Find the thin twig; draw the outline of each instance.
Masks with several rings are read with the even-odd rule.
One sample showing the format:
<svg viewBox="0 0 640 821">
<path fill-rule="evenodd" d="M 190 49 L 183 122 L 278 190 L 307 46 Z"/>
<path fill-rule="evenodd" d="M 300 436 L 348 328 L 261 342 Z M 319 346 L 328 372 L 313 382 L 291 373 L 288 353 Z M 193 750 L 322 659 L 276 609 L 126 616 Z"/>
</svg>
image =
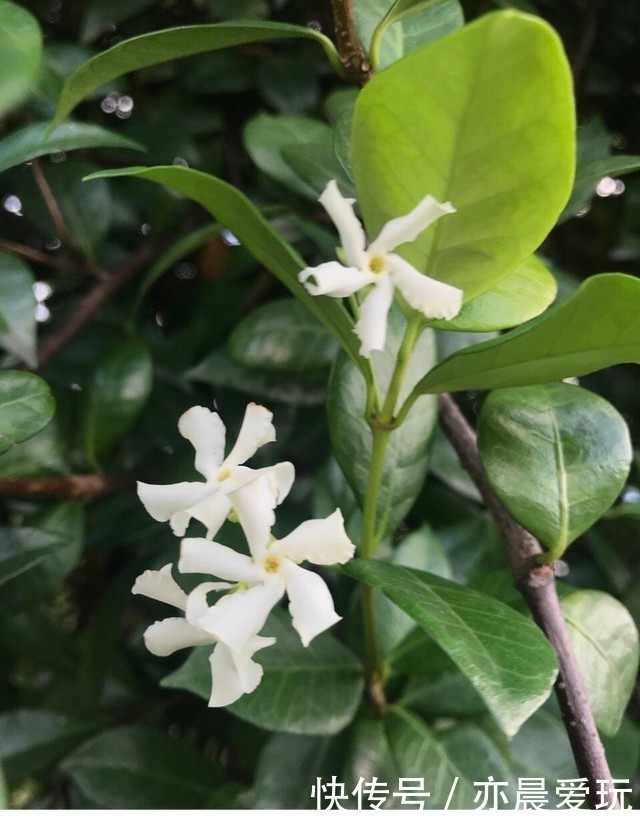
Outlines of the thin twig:
<svg viewBox="0 0 640 821">
<path fill-rule="evenodd" d="M 78 273 L 83 270 L 81 265 L 69 259 L 55 257 L 24 245 L 8 240 L 0 240 L 0 250 L 23 257 L 42 264 L 51 267 Z"/>
<path fill-rule="evenodd" d="M 34 478 L 0 478 L 0 497 L 27 499 L 54 498 L 63 500 L 94 499 L 122 491 L 134 485 L 133 480 L 119 477 L 110 477 L 97 474 L 81 474 L 75 475 Z"/>
<path fill-rule="evenodd" d="M 559 664 L 559 672 L 555 687 L 563 719 L 580 775 L 588 780 L 590 801 L 593 807 L 601 789 L 600 782 L 605 782 L 610 802 L 616 807 L 615 793 L 612 789 L 612 777 L 567 629 L 557 592 L 553 567 L 539 564 L 537 557 L 544 552 L 536 538 L 517 524 L 493 492 L 480 458 L 476 435 L 454 400 L 447 393 L 439 397 L 441 424 L 461 463 L 476 485 L 503 539 L 516 586 L 522 593 L 537 624 L 543 631 L 556 651 Z"/>
<path fill-rule="evenodd" d="M 365 85 L 372 76 L 372 69 L 369 59 L 360 42 L 356 28 L 353 4 L 353 0 L 332 0 L 335 36 L 341 63 L 344 69 L 346 77 L 360 86 Z"/>
</svg>

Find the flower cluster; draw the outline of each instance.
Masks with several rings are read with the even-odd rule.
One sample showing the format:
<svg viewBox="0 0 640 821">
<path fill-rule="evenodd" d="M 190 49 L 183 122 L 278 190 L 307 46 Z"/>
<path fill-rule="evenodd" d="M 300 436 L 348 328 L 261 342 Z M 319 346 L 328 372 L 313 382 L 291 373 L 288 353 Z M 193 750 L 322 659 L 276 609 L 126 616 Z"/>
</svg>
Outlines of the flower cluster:
<svg viewBox="0 0 640 821">
<path fill-rule="evenodd" d="M 192 518 L 206 526 L 206 538 L 182 538 L 177 570 L 181 573 L 209 574 L 220 581 L 200 583 L 188 596 L 173 578 L 171 563 L 158 570 L 148 570 L 136 579 L 133 592 L 176 607 L 183 615 L 158 621 L 145 630 L 144 639 L 149 652 L 163 657 L 186 647 L 215 645 L 210 658 L 212 685 L 209 706 L 226 706 L 259 686 L 263 670 L 252 656 L 259 650 L 274 644 L 275 639 L 258 635 L 272 609 L 287 593 L 293 624 L 304 645 L 339 620 L 328 586 L 319 575 L 299 565 L 304 561 L 325 565 L 347 562 L 356 550 L 346 533 L 339 509 L 325 519 L 307 520 L 282 539 L 271 537 L 276 508 L 288 494 L 294 479 L 294 467 L 288 461 L 257 470 L 244 465 L 263 445 L 276 439 L 270 410 L 252 403 L 248 404 L 236 443 L 225 458 L 226 429 L 218 414 L 200 406 L 189 409 L 179 420 L 179 431 L 195 449 L 195 466 L 205 481 L 160 485 L 138 483 L 138 494 L 148 513 L 159 522 L 169 522 L 174 534 L 183 537 Z M 250 553 L 245 555 L 212 540 L 227 518 L 240 522 Z"/>
<path fill-rule="evenodd" d="M 413 240 L 440 217 L 456 211 L 450 202 L 440 203 L 428 194 L 412 211 L 385 224 L 377 238 L 367 246 L 363 228 L 353 210 L 354 200 L 343 197 L 336 183 L 333 179 L 326 187 L 319 200 L 333 221 L 339 234 L 346 265 L 335 261 L 304 269 L 298 277 L 312 296 L 325 295 L 338 298 L 351 296 L 367 288 L 368 292 L 359 307 L 359 318 L 354 329 L 361 343 L 360 354 L 368 358 L 373 350 L 384 350 L 387 328 L 387 319 L 394 295 L 394 288 L 398 289 L 410 307 L 422 313 L 424 317 L 451 320 L 461 311 L 463 293 L 460 289 L 422 274 L 398 254 L 391 253 L 398 247 Z"/>
</svg>

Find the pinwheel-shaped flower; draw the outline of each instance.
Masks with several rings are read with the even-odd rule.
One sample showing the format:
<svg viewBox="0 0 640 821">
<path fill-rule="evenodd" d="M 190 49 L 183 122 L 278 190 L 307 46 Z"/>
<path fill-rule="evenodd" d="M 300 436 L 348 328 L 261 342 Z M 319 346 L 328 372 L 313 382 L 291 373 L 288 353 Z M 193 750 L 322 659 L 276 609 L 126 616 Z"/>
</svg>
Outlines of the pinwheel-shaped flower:
<svg viewBox="0 0 640 821">
<path fill-rule="evenodd" d="M 200 406 L 192 407 L 181 416 L 178 426 L 180 432 L 195 448 L 195 467 L 205 478 L 205 482 L 183 482 L 167 485 L 138 484 L 138 494 L 148 513 L 159 522 L 169 521 L 173 532 L 178 536 L 183 536 L 192 517 L 204 524 L 211 539 L 234 509 L 249 544 L 256 547 L 266 542 L 275 520 L 274 509 L 287 495 L 293 482 L 295 472 L 292 463 L 284 462 L 261 469 L 251 469 L 243 465 L 260 447 L 276 439 L 270 410 L 251 402 L 247 407 L 237 441 L 228 455 L 224 457 L 226 430 L 218 414 Z"/>
<path fill-rule="evenodd" d="M 262 628 L 271 610 L 286 592 L 289 598 L 293 624 L 305 647 L 316 636 L 341 619 L 335 611 L 331 594 L 325 582 L 318 574 L 299 566 L 302 561 L 323 565 L 344 563 L 354 556 L 355 545 L 348 539 L 340 510 L 326 518 L 306 521 L 281 540 L 272 540 L 259 549 L 251 548 L 251 556 L 241 554 L 223 545 L 200 538 L 183 539 L 178 567 L 181 573 L 207 573 L 222 579 L 239 583 L 239 589 L 223 597 L 199 619 L 198 624 L 202 629 L 212 632 L 231 648 L 240 651 Z"/>
<path fill-rule="evenodd" d="M 167 564 L 158 571 L 148 570 L 136 579 L 132 592 L 173 606 L 184 612 L 184 617 L 172 617 L 156 622 L 145 631 L 144 638 L 147 649 L 156 656 L 167 656 L 178 650 L 191 647 L 215 644 L 210 660 L 212 683 L 209 707 L 221 707 L 232 703 L 243 695 L 256 689 L 262 678 L 263 668 L 251 658 L 255 652 L 275 643 L 275 638 L 262 637 L 254 634 L 248 636 L 244 646 L 233 648 L 226 646 L 217 635 L 201 627 L 199 623 L 208 611 L 207 594 L 214 591 L 229 590 L 232 585 L 221 583 L 205 583 L 198 586 L 188 595 L 181 589 L 172 576 L 172 564 Z"/>
<path fill-rule="evenodd" d="M 410 306 L 428 318 L 453 319 L 461 309 L 463 292 L 459 289 L 422 274 L 403 258 L 391 252 L 403 244 L 412 241 L 438 218 L 456 210 L 450 203 L 439 203 L 429 194 L 408 214 L 391 220 L 383 227 L 378 237 L 367 247 L 363 228 L 353 210 L 354 200 L 343 197 L 333 179 L 326 187 L 319 200 L 333 221 L 338 231 L 347 267 L 335 261 L 304 269 L 298 277 L 312 295 L 325 295 L 333 297 L 347 297 L 371 286 L 360 307 L 360 317 L 354 329 L 361 342 L 360 354 L 369 357 L 372 350 L 384 350 L 388 314 L 396 287 Z"/>
</svg>

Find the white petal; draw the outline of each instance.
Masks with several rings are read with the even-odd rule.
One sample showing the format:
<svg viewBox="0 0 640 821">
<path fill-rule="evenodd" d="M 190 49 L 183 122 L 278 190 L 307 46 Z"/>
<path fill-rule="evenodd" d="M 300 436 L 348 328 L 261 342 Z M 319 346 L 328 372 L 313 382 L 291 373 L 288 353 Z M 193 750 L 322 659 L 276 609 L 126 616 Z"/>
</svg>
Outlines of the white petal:
<svg viewBox="0 0 640 821">
<path fill-rule="evenodd" d="M 188 523 L 188 516 L 185 524 L 184 517 L 172 518 L 177 514 L 182 513 L 202 501 L 210 492 L 206 482 L 184 482 L 168 485 L 155 485 L 138 482 L 137 487 L 138 496 L 151 517 L 157 521 L 163 522 L 170 521 L 175 534 L 179 536 L 183 535 Z"/>
<path fill-rule="evenodd" d="M 172 565 L 168 563 L 159 570 L 148 570 L 138 576 L 132 589 L 132 593 L 142 595 L 158 601 L 172 605 L 184 611 L 186 607 L 187 596 L 174 579 L 171 573 Z"/>
<path fill-rule="evenodd" d="M 393 287 L 388 275 L 379 275 L 374 287 L 364 300 L 360 308 L 360 318 L 353 329 L 361 342 L 360 352 L 362 356 L 369 357 L 371 352 L 375 350 L 384 350 L 387 330 L 387 321 L 389 309 L 393 300 Z"/>
<path fill-rule="evenodd" d="M 205 615 L 211 605 L 207 602 L 207 594 L 216 591 L 229 590 L 232 585 L 225 583 L 204 583 L 199 585 L 188 595 L 185 609 L 187 622 L 196 627 L 199 619 Z"/>
<path fill-rule="evenodd" d="M 211 492 L 207 497 L 197 504 L 185 511 L 185 515 L 193 518 L 205 525 L 207 529 L 207 538 L 213 538 L 224 523 L 230 511 L 232 506 L 227 496 L 222 493 Z M 186 526 L 182 533 L 186 532 Z"/>
<path fill-rule="evenodd" d="M 455 209 L 450 202 L 440 203 L 430 195 L 426 195 L 414 209 L 404 216 L 393 219 L 386 223 L 376 240 L 368 248 L 370 254 L 386 253 L 407 242 L 411 242 L 430 225 L 443 215 L 455 212 Z"/>
<path fill-rule="evenodd" d="M 318 266 L 306 268 L 298 274 L 298 278 L 312 296 L 326 295 L 333 297 L 346 297 L 355 293 L 373 281 L 373 275 L 354 267 L 346 267 L 337 262 L 333 261 L 324 263 Z M 315 280 L 315 284 L 308 281 L 311 277 Z"/>
<path fill-rule="evenodd" d="M 242 423 L 235 445 L 223 463 L 223 468 L 241 465 L 251 458 L 261 446 L 276 440 L 276 433 L 272 421 L 273 414 L 266 407 L 252 403 L 248 403 Z"/>
<path fill-rule="evenodd" d="M 195 467 L 207 479 L 213 479 L 224 459 L 225 437 L 225 426 L 217 413 L 201 406 L 195 406 L 186 411 L 179 419 L 178 426 L 180 434 L 192 444 L 195 450 Z"/>
<path fill-rule="evenodd" d="M 423 275 L 401 257 L 394 254 L 389 254 L 388 258 L 391 268 L 391 277 L 394 284 L 400 291 L 410 306 L 429 318 L 452 319 L 459 313 L 462 306 L 463 292 L 458 288 Z"/>
<path fill-rule="evenodd" d="M 271 610 L 284 594 L 284 581 L 279 576 L 275 576 L 272 581 L 243 590 L 239 590 L 223 597 L 199 621 L 199 625 L 202 629 L 214 634 L 224 643 L 237 652 L 241 652 L 251 637 L 256 635 L 263 626 Z"/>
<path fill-rule="evenodd" d="M 362 266 L 362 258 L 366 243 L 364 231 L 360 222 L 356 216 L 352 207 L 355 200 L 343 197 L 335 180 L 330 180 L 319 199 L 324 208 L 331 218 L 338 231 L 342 247 L 348 264 L 357 268 Z"/>
<path fill-rule="evenodd" d="M 212 687 L 209 707 L 221 707 L 226 706 L 234 702 L 244 694 L 249 693 L 256 689 L 262 679 L 263 671 L 262 666 L 252 659 L 252 655 L 259 650 L 275 643 L 275 639 L 256 636 L 248 644 L 243 653 L 236 653 L 221 642 L 217 644 L 210 658 L 212 681 Z"/>
<path fill-rule="evenodd" d="M 339 621 L 341 617 L 335 612 L 331 594 L 324 580 L 316 573 L 302 568 L 290 561 L 284 560 L 282 569 L 286 579 L 286 590 L 290 600 L 289 610 L 293 621 L 293 626 L 299 634 L 303 645 L 308 646 L 312 639 Z"/>
<path fill-rule="evenodd" d="M 182 540 L 178 568 L 181 573 L 203 573 L 212 575 L 222 579 L 234 582 L 255 583 L 262 581 L 262 577 L 251 558 L 221 544 L 201 538 L 188 538 Z"/>
<path fill-rule="evenodd" d="M 228 495 L 237 514 L 252 555 L 256 559 L 261 558 L 269 542 L 271 530 L 275 522 L 275 515 L 274 510 L 278 502 L 278 488 L 270 475 L 262 475 L 257 479 L 249 483 Z"/>
<path fill-rule="evenodd" d="M 152 654 L 164 657 L 184 648 L 211 644 L 216 639 L 206 631 L 190 625 L 185 618 L 174 617 L 155 622 L 144 632 L 144 639 L 146 647 Z"/>
<path fill-rule="evenodd" d="M 346 534 L 344 527 L 344 520 L 339 509 L 326 518 L 309 520 L 301 524 L 287 536 L 271 545 L 267 551 L 285 555 L 296 563 L 306 560 L 315 564 L 328 565 L 337 563 L 341 564 L 354 557 L 355 547 Z"/>
</svg>

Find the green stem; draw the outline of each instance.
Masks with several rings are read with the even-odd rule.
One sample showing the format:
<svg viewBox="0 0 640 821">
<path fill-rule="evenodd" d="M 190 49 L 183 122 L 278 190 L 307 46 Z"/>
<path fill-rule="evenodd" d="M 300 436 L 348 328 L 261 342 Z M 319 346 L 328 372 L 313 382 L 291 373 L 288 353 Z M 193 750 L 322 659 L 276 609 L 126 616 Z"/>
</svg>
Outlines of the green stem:
<svg viewBox="0 0 640 821">
<path fill-rule="evenodd" d="M 422 331 L 422 323 L 419 315 L 414 315 L 408 322 L 404 337 L 398 352 L 395 369 L 390 382 L 386 398 L 378 421 L 384 425 L 389 425 L 395 422 L 394 415 L 404 377 L 416 343 Z"/>
</svg>

